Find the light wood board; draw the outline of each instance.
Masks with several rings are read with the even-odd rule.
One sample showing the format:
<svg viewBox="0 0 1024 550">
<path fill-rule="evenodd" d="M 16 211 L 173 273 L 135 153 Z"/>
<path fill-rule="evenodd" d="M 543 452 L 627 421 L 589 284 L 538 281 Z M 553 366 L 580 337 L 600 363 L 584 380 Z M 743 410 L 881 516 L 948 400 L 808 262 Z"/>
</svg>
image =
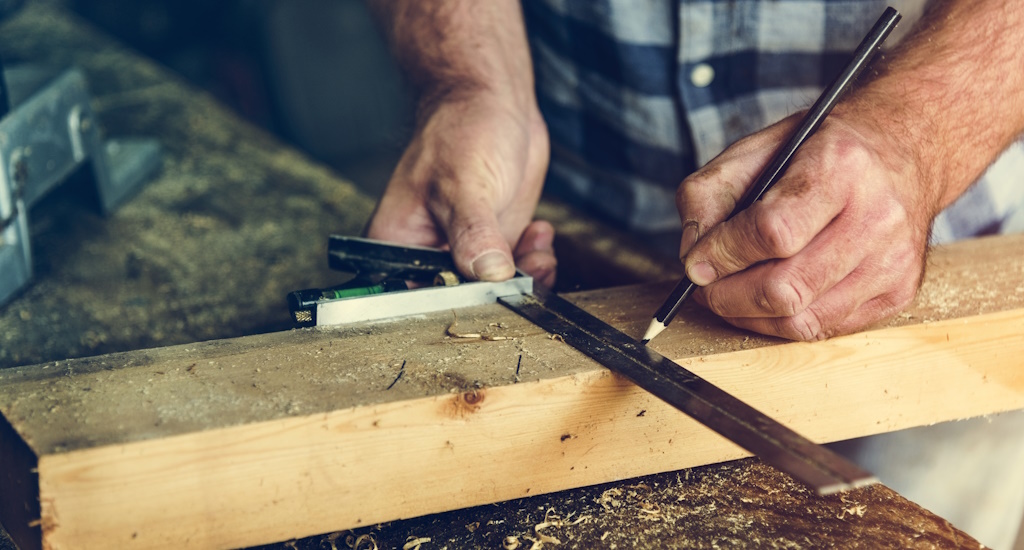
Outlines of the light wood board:
<svg viewBox="0 0 1024 550">
<path fill-rule="evenodd" d="M 461 341 L 445 335 L 454 318 L 451 312 L 355 327 L 295 331 L 37 365 L 0 372 L 0 490 L 5 494 L 2 521 L 20 545 L 52 548 L 131 547 L 238 547 L 324 532 L 732 459 L 747 454 L 499 305 L 459 310 L 457 330 L 514 337 L 499 341 Z M 886 325 L 855 335 L 812 344 L 781 342 L 732 329 L 692 306 L 655 343 L 656 349 L 815 441 L 831 441 L 1024 407 L 1024 236 L 973 240 L 935 251 L 918 302 Z M 581 293 L 570 297 L 579 305 L 630 333 L 639 334 L 669 287 L 671 283 Z"/>
</svg>

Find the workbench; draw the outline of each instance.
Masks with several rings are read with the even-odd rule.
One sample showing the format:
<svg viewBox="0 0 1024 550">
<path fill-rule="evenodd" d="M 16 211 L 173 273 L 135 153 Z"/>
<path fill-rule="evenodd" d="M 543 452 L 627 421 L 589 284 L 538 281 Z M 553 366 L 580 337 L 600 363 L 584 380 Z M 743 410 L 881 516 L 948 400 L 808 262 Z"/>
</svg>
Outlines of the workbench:
<svg viewBox="0 0 1024 550">
<path fill-rule="evenodd" d="M 327 234 L 359 234 L 370 214 L 375 199 L 276 138 L 238 119 L 209 96 L 121 46 L 52 3 L 34 2 L 1 26 L 0 56 L 10 65 L 20 61 L 57 66 L 76 65 L 85 70 L 103 130 L 111 135 L 142 135 L 159 138 L 165 155 L 160 173 L 135 197 L 107 218 L 88 206 L 86 187 L 73 180 L 53 193 L 30 213 L 36 276 L 32 285 L 0 312 L 0 368 L 287 330 L 291 327 L 284 298 L 290 290 L 331 285 L 341 277 L 327 269 L 325 254 Z M 880 484 L 849 495 L 817 497 L 753 458 L 637 478 L 280 543 L 267 548 L 397 548 L 419 539 L 423 548 L 521 547 L 556 537 L 564 548 L 761 546 L 870 548 L 886 546 L 977 547 L 978 543 L 952 525 Z M 565 285 L 593 286 L 672 279 L 679 267 L 636 244 L 630 237 L 548 198 L 540 209 L 559 229 Z M 0 537 L 0 549 L 11 545 Z"/>
</svg>

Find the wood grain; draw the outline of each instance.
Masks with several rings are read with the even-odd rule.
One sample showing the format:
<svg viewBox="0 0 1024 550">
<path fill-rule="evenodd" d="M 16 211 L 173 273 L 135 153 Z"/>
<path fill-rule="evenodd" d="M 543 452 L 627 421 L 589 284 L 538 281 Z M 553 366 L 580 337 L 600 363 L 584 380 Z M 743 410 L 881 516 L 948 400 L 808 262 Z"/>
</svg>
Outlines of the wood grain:
<svg viewBox="0 0 1024 550">
<path fill-rule="evenodd" d="M 0 381 L 0 411 L 37 460 L 4 456 L 5 463 L 27 473 L 37 469 L 42 518 L 4 517 L 4 523 L 39 519 L 40 541 L 47 547 L 225 547 L 251 545 L 743 457 L 741 450 L 498 305 L 459 310 L 460 330 L 500 332 L 514 340 L 465 342 L 445 336 L 451 313 L 341 329 L 295 331 L 5 370 Z M 812 439 L 830 441 L 1024 407 L 1024 322 L 1022 260 L 1009 250 L 1024 250 L 1024 236 L 974 241 L 936 251 L 919 303 L 885 327 L 819 343 L 781 343 L 733 330 L 698 311 L 685 311 L 674 338 L 667 332 L 661 352 Z M 643 286 L 577 294 L 574 301 L 628 330 L 642 330 L 658 287 Z M 993 274 L 981 291 L 973 272 Z"/>
</svg>

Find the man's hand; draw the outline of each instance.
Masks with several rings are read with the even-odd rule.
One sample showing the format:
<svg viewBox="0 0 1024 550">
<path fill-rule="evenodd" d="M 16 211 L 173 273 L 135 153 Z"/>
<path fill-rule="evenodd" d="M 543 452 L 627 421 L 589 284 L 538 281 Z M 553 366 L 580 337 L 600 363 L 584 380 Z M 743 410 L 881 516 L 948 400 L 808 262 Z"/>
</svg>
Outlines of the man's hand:
<svg viewBox="0 0 1024 550">
<path fill-rule="evenodd" d="M 676 197 L 684 228 L 680 251 L 690 280 L 703 287 L 695 297 L 734 325 L 791 339 L 813 340 L 856 331 L 897 312 L 912 300 L 922 277 L 929 227 L 936 214 L 955 200 L 1024 129 L 1024 110 L 1019 106 L 1024 56 L 1014 42 L 1024 38 L 1024 11 L 1012 0 L 935 0 L 909 37 L 874 69 L 872 78 L 844 100 L 794 157 L 786 173 L 759 203 L 723 222 L 775 150 L 788 136 L 797 121 L 793 117 L 737 143 L 683 182 Z"/>
<path fill-rule="evenodd" d="M 915 295 L 923 270 L 928 229 L 936 208 L 915 195 L 915 167 L 888 138 L 857 127 L 836 112 L 802 148 L 782 179 L 753 206 L 724 222 L 779 143 L 785 140 L 799 119 L 795 116 L 737 143 L 682 184 L 677 198 L 686 229 L 680 252 L 691 280 L 702 287 L 695 297 L 733 325 L 796 340 L 815 340 L 860 329 L 905 307 Z"/>
<path fill-rule="evenodd" d="M 409 80 L 419 96 L 416 134 L 400 161 L 368 226 L 368 237 L 412 244 L 450 247 L 456 265 L 464 275 L 481 280 L 504 280 L 514 275 L 514 263 L 541 283 L 550 286 L 554 284 L 556 264 L 552 245 L 554 230 L 548 222 L 531 222 L 540 194 L 549 158 L 548 134 L 536 104 L 532 67 L 519 0 L 418 0 L 406 3 L 396 0 L 369 0 L 376 13 Z"/>
<path fill-rule="evenodd" d="M 403 155 L 371 220 L 367 234 L 371 238 L 429 246 L 450 246 L 457 266 L 462 273 L 476 279 L 497 281 L 512 277 L 516 265 L 548 287 L 554 284 L 556 263 L 552 243 L 554 231 L 549 222 L 531 221 L 541 191 L 548 161 L 548 141 L 546 129 L 538 113 L 519 113 L 496 99 L 481 94 L 462 99 L 443 100 L 436 103 L 428 114 L 421 113 L 421 123 L 414 139 Z"/>
</svg>

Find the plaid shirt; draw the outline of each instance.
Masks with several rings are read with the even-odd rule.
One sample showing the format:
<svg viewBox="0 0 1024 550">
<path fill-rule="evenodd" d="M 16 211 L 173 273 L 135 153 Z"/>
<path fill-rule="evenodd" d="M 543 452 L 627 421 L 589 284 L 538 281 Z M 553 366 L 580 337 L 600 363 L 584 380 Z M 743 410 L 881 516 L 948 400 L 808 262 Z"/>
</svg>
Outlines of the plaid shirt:
<svg viewBox="0 0 1024 550">
<path fill-rule="evenodd" d="M 553 144 L 547 188 L 585 203 L 633 229 L 650 232 L 678 230 L 680 224 L 674 200 L 676 188 L 685 177 L 735 141 L 801 109 L 807 108 L 847 63 L 851 53 L 888 4 L 894 4 L 905 15 L 897 33 L 905 33 L 924 8 L 925 0 L 762 0 L 522 0 L 535 66 L 538 102 L 548 124 Z M 1014 211 L 1024 210 L 1024 147 L 1010 149 L 984 179 L 936 220 L 932 240 L 942 241 L 1005 229 Z"/>
</svg>

